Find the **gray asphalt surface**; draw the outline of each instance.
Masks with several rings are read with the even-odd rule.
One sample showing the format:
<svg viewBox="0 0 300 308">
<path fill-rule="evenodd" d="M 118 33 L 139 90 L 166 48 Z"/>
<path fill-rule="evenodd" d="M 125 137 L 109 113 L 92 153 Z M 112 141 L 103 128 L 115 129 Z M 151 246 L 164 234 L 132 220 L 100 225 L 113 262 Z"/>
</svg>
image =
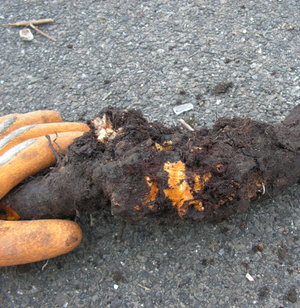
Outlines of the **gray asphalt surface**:
<svg viewBox="0 0 300 308">
<path fill-rule="evenodd" d="M 217 117 L 241 116 L 272 122 L 280 121 L 300 100 L 300 2 L 296 0 L 232 1 L 228 0 L 196 1 L 187 0 L 119 1 L 65 0 L 41 1 L 1 0 L 0 5 L 0 24 L 32 19 L 53 18 L 55 23 L 39 27 L 58 40 L 53 42 L 36 33 L 34 41 L 26 42 L 19 40 L 18 28 L 0 27 L 0 115 L 15 112 L 25 112 L 38 109 L 54 109 L 60 111 L 66 120 L 89 120 L 108 104 L 125 108 L 140 108 L 149 120 L 159 120 L 168 124 L 177 124 L 178 118 L 171 109 L 180 103 L 193 103 L 195 109 L 180 116 L 197 126 L 210 126 Z M 0 307 L 240 307 L 299 307 L 300 279 L 300 188 L 296 184 L 275 199 L 255 205 L 246 213 L 231 218 L 220 224 L 191 224 L 166 217 L 150 218 L 126 227 L 122 243 L 115 238 L 120 223 L 107 211 L 92 214 L 92 226 L 88 215 L 82 214 L 80 222 L 84 232 L 83 242 L 74 252 L 45 262 L 0 269 Z M 223 94 L 214 86 L 232 81 L 232 86 Z M 246 278 L 247 272 L 254 278 L 252 282 Z"/>
</svg>

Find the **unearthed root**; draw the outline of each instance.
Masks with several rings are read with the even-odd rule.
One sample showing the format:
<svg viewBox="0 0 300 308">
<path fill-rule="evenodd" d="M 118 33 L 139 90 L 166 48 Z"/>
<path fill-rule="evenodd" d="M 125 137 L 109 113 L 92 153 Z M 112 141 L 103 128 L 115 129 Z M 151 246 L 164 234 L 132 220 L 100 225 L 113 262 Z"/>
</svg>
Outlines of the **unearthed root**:
<svg viewBox="0 0 300 308">
<path fill-rule="evenodd" d="M 219 219 L 246 210 L 252 201 L 271 198 L 300 179 L 300 106 L 297 106 L 283 122 L 273 125 L 247 119 L 236 118 L 232 119 L 219 119 L 212 129 L 203 128 L 193 132 L 182 131 L 178 128 L 167 128 L 158 123 L 148 123 L 140 112 L 132 110 L 126 111 L 110 108 L 103 110 L 99 119 L 91 123 L 100 124 L 93 130 L 76 139 L 70 147 L 61 167 L 33 180 L 10 193 L 2 202 L 2 212 L 7 211 L 7 206 L 11 207 L 22 219 L 64 217 L 74 216 L 77 210 L 81 211 L 104 206 L 110 202 L 112 214 L 121 216 L 127 219 L 139 219 L 148 214 L 157 213 L 170 209 L 180 217 L 198 221 L 209 221 Z"/>
</svg>

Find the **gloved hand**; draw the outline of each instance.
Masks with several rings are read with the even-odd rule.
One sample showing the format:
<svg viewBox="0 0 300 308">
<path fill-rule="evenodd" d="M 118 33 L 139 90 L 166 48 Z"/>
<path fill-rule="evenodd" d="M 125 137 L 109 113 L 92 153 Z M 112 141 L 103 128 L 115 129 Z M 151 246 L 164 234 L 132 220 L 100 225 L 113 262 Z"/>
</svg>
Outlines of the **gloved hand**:
<svg viewBox="0 0 300 308">
<path fill-rule="evenodd" d="M 47 110 L 41 110 L 22 114 L 11 114 L 0 117 L 0 199 L 4 197 L 7 193 L 26 178 L 54 164 L 56 159 L 56 153 L 65 152 L 71 142 L 90 129 L 85 123 L 63 122 L 59 113 Z M 82 234 L 79 225 L 72 221 L 53 219 L 22 221 L 22 217 L 4 204 L 0 209 L 0 266 L 7 266 L 35 262 L 55 257 L 73 250 L 81 242 Z"/>
</svg>

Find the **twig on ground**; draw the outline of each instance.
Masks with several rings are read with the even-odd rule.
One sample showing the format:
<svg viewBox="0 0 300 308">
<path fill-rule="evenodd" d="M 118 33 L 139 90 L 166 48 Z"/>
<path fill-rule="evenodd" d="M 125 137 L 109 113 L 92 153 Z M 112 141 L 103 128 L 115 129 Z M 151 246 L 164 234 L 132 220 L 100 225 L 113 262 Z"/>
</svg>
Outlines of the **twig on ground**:
<svg viewBox="0 0 300 308">
<path fill-rule="evenodd" d="M 42 19 L 38 20 L 22 21 L 18 22 L 9 24 L 6 24 L 6 26 L 19 27 L 23 26 L 24 27 L 30 27 L 36 31 L 43 36 L 49 39 L 49 40 L 56 41 L 56 39 L 51 36 L 50 36 L 39 29 L 35 26 L 48 23 L 52 23 L 55 21 L 52 19 Z"/>
<path fill-rule="evenodd" d="M 140 284 L 137 284 L 137 285 L 147 291 L 151 291 L 151 288 L 149 288 Z"/>
<path fill-rule="evenodd" d="M 91 213 L 89 216 L 89 224 L 90 226 L 94 226 L 94 219 Z"/>
<path fill-rule="evenodd" d="M 36 27 L 31 23 L 29 26 L 43 36 L 49 39 L 49 40 L 56 41 L 56 39 L 51 36 L 50 36 L 42 31 Z"/>
<path fill-rule="evenodd" d="M 39 20 L 22 21 L 19 22 L 8 24 L 5 25 L 8 26 L 18 27 L 22 26 L 27 27 L 31 25 L 31 24 L 34 25 L 39 25 L 48 23 L 52 23 L 55 21 L 52 19 L 41 19 Z"/>
<path fill-rule="evenodd" d="M 182 119 L 177 120 L 187 129 L 192 132 L 195 130 L 187 123 Z"/>
<path fill-rule="evenodd" d="M 110 92 L 103 96 L 102 100 L 106 100 L 112 93 L 111 90 Z"/>
</svg>

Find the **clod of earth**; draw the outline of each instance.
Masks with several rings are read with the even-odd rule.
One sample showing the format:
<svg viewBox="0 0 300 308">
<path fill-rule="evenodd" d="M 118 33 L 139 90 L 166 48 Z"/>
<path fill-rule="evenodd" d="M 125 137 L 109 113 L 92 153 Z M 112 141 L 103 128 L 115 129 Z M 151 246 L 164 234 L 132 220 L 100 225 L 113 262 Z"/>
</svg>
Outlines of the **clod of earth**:
<svg viewBox="0 0 300 308">
<path fill-rule="evenodd" d="M 23 219 L 73 217 L 76 212 L 100 208 L 110 204 L 112 214 L 121 216 L 126 219 L 135 220 L 149 214 L 160 213 L 167 210 L 176 213 L 179 217 L 196 221 L 208 221 L 217 220 L 247 210 L 252 202 L 274 197 L 293 184 L 300 182 L 300 106 L 299 104 L 283 122 L 273 125 L 245 118 L 219 119 L 211 129 L 202 128 L 193 132 L 182 131 L 179 127 L 168 128 L 159 123 L 148 123 L 139 111 L 131 110 L 126 111 L 112 108 L 104 109 L 100 115 L 89 123 L 91 130 L 75 140 L 69 148 L 68 153 L 55 169 L 18 187 L 1 200 L 0 207 L 3 214 L 13 212 Z"/>
</svg>

